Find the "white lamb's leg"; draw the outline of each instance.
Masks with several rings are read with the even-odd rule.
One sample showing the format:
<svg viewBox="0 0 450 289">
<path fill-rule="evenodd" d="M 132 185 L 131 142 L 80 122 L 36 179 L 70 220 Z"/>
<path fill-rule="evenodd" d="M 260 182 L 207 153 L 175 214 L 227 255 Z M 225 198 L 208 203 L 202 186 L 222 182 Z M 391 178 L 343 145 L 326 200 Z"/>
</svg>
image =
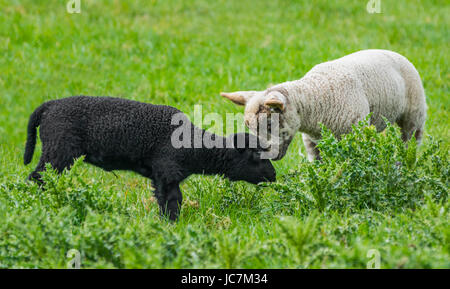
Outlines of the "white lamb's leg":
<svg viewBox="0 0 450 289">
<path fill-rule="evenodd" d="M 316 146 L 317 145 L 316 141 L 315 143 L 308 134 L 302 133 L 302 137 L 307 154 L 307 157 L 309 161 L 319 160 L 321 159 L 319 150 L 318 150 Z"/>
<path fill-rule="evenodd" d="M 389 57 L 395 59 L 393 66 L 400 74 L 402 78 L 402 85 L 404 85 L 404 90 L 406 101 L 406 105 L 403 111 L 396 121 L 401 129 L 403 141 L 408 141 L 414 133 L 418 144 L 420 144 L 423 135 L 423 131 L 426 117 L 426 111 L 427 109 L 425 93 L 420 75 L 412 63 L 408 59 L 403 56 L 393 52 L 384 51 L 384 53 L 389 55 Z"/>
<path fill-rule="evenodd" d="M 410 69 L 405 72 L 408 81 L 407 84 L 407 106 L 405 111 L 401 118 L 397 122 L 401 129 L 403 141 L 408 141 L 414 133 L 417 143 L 420 144 L 422 139 L 426 116 L 427 105 L 426 104 L 426 99 L 424 89 L 419 75 L 412 65 L 410 63 Z"/>
<path fill-rule="evenodd" d="M 422 140 L 424 127 L 424 121 L 422 121 L 422 117 L 419 112 L 418 114 L 407 114 L 402 117 L 402 119 L 397 122 L 401 129 L 402 135 L 402 139 L 405 143 L 406 142 L 411 139 L 412 135 L 414 134 L 416 139 L 416 143 L 420 145 Z"/>
</svg>

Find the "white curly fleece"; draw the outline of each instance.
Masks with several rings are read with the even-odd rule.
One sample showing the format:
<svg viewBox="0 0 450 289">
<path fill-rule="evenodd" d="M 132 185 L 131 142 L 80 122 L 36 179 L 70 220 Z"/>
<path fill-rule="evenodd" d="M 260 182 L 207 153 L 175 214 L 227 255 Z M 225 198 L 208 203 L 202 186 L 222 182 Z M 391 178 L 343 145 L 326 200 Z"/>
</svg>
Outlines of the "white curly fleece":
<svg viewBox="0 0 450 289">
<path fill-rule="evenodd" d="M 426 113 L 425 94 L 420 77 L 416 69 L 403 55 L 387 50 L 362 50 L 335 60 L 316 65 L 301 79 L 282 83 L 260 92 L 253 92 L 248 96 L 243 92 L 237 92 L 246 97 L 246 119 L 254 119 L 257 115 L 256 106 L 267 105 L 267 99 L 279 99 L 284 105 L 284 109 L 280 114 L 280 132 L 284 132 L 281 137 L 280 152 L 277 159 L 282 158 L 296 131 L 302 132 L 309 159 L 319 158 L 315 145 L 320 137 L 320 123 L 324 124 L 338 137 L 343 134 L 351 131 L 351 125 L 365 118 L 368 114 L 372 112 L 371 124 L 375 125 L 378 131 L 382 131 L 385 127 L 384 117 L 401 127 L 404 141 L 409 139 L 415 131 L 419 142 L 422 136 Z"/>
</svg>

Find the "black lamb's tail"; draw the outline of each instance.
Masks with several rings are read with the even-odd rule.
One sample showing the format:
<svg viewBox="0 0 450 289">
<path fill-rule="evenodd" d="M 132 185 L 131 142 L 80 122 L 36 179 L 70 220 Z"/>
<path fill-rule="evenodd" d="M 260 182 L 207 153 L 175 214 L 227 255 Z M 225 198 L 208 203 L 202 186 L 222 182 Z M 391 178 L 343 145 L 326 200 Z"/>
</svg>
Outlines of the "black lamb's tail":
<svg viewBox="0 0 450 289">
<path fill-rule="evenodd" d="M 27 139 L 25 148 L 24 159 L 24 164 L 26 165 L 30 163 L 32 159 L 35 148 L 36 142 L 37 132 L 37 128 L 40 124 L 41 120 L 41 116 L 43 112 L 47 109 L 48 105 L 48 103 L 44 103 L 35 110 L 31 115 L 29 119 L 27 131 Z"/>
</svg>

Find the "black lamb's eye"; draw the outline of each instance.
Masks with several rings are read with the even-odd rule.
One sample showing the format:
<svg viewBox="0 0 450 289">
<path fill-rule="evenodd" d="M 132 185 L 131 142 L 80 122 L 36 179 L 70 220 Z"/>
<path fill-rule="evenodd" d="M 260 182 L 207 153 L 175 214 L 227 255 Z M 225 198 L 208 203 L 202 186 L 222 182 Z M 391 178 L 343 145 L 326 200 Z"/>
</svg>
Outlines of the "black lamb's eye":
<svg viewBox="0 0 450 289">
<path fill-rule="evenodd" d="M 261 157 L 259 152 L 256 152 L 252 153 L 251 161 L 252 160 L 254 162 L 259 162 L 261 158 Z"/>
<path fill-rule="evenodd" d="M 278 107 L 273 107 L 275 108 L 271 108 L 271 113 L 282 113 L 282 110 Z"/>
</svg>

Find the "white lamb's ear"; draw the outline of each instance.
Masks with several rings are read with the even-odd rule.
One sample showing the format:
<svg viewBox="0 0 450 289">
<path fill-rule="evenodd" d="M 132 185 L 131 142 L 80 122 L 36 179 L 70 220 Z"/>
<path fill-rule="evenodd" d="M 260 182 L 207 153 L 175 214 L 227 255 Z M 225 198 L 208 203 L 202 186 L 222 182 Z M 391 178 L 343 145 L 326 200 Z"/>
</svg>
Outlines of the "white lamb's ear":
<svg viewBox="0 0 450 289">
<path fill-rule="evenodd" d="M 220 95 L 226 98 L 239 105 L 245 105 L 251 97 L 255 96 L 258 92 L 259 91 L 240 91 L 236 92 L 229 93 L 223 92 L 221 92 Z"/>
<path fill-rule="evenodd" d="M 283 95 L 280 94 L 282 93 L 273 93 L 265 100 L 264 105 L 270 108 L 274 108 L 283 111 L 285 110 L 285 100 Z"/>
</svg>

